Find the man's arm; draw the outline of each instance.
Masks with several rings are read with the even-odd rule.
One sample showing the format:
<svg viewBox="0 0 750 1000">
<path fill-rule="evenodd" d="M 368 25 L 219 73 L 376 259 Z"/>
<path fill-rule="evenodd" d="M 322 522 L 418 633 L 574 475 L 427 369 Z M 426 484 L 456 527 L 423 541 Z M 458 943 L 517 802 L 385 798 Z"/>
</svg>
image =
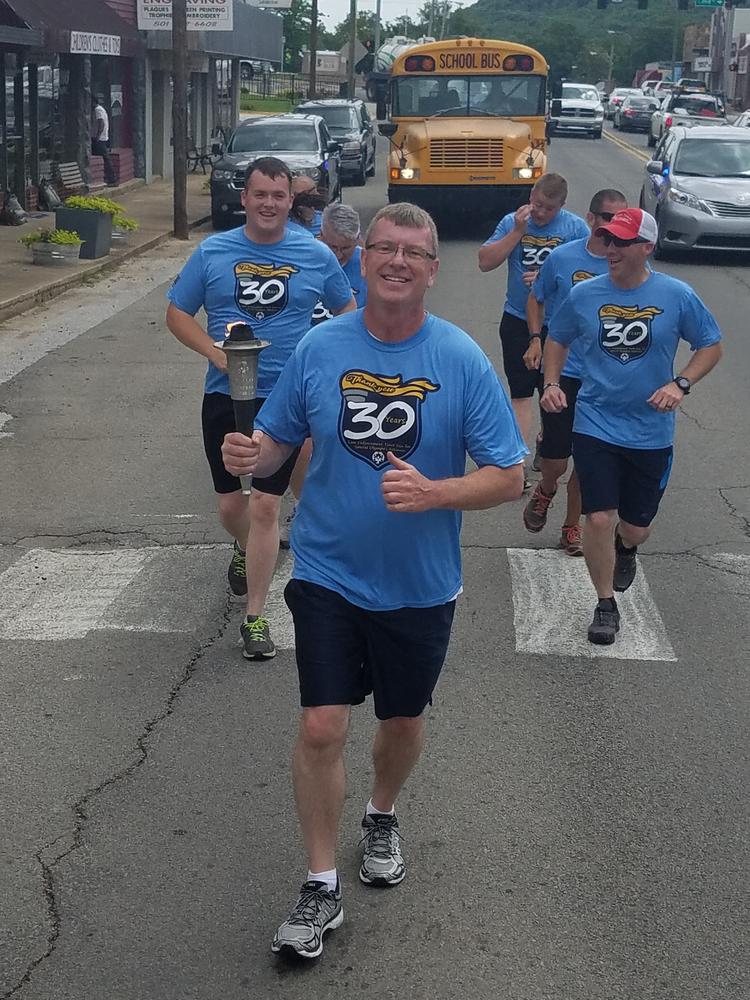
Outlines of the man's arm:
<svg viewBox="0 0 750 1000">
<path fill-rule="evenodd" d="M 528 297 L 526 305 L 527 326 L 529 333 L 529 345 L 523 356 L 523 360 L 528 370 L 539 369 L 542 361 L 541 332 L 544 322 L 544 304 L 536 299 L 533 288 Z"/>
<path fill-rule="evenodd" d="M 715 344 L 696 350 L 688 363 L 679 375 L 689 379 L 691 384 L 695 384 L 712 370 L 719 361 L 724 351 L 720 342 Z M 671 380 L 655 392 L 647 400 L 648 404 L 658 411 L 663 412 L 674 410 L 679 406 L 685 397 L 685 393 Z"/>
<path fill-rule="evenodd" d="M 383 475 L 381 487 L 387 508 L 395 512 L 413 513 L 436 509 L 463 510 L 478 510 L 491 508 L 507 501 L 516 500 L 522 496 L 524 476 L 522 463 L 506 468 L 488 465 L 459 477 L 440 480 L 431 480 L 424 476 L 413 466 L 388 452 L 387 459 L 394 468 Z"/>
<path fill-rule="evenodd" d="M 568 355 L 568 348 L 548 336 L 545 345 L 543 355 L 544 383 L 546 387 L 541 397 L 540 404 L 547 412 L 558 413 L 567 407 L 567 399 L 559 384 L 561 373 Z"/>
<path fill-rule="evenodd" d="M 170 303 L 166 315 L 166 323 L 168 328 L 181 343 L 207 359 L 218 368 L 223 371 L 227 369 L 226 357 L 215 341 L 206 333 L 193 316 Z"/>
<path fill-rule="evenodd" d="M 222 457 L 226 470 L 236 476 L 251 475 L 265 478 L 274 474 L 294 451 L 294 445 L 276 441 L 260 430 L 256 430 L 250 438 L 236 431 L 227 434 L 222 445 Z"/>
<path fill-rule="evenodd" d="M 516 212 L 514 218 L 514 227 L 509 233 L 497 241 L 480 246 L 478 253 L 478 263 L 480 271 L 487 272 L 497 268 L 504 263 L 518 244 L 525 233 L 531 210 L 530 205 L 523 205 Z"/>
</svg>

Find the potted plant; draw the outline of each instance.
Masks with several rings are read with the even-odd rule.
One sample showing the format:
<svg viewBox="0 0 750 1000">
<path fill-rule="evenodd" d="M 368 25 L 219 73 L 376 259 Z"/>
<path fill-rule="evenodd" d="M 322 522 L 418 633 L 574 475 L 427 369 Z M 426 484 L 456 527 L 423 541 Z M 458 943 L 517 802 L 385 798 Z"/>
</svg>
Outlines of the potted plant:
<svg viewBox="0 0 750 1000">
<path fill-rule="evenodd" d="M 86 259 L 94 259 L 105 256 L 109 253 L 111 245 L 113 213 L 108 199 L 91 196 L 70 196 L 62 206 L 56 210 L 56 227 L 78 232 L 83 241 L 80 256 Z"/>
<path fill-rule="evenodd" d="M 124 215 L 121 210 L 112 216 L 112 242 L 114 247 L 121 247 L 127 245 L 129 233 L 136 231 L 139 227 L 137 221 Z"/>
<path fill-rule="evenodd" d="M 81 246 L 83 241 L 77 232 L 57 228 L 53 229 L 41 229 L 34 233 L 29 233 L 18 241 L 32 251 L 32 260 L 34 264 L 49 265 L 69 262 L 79 258 Z"/>
</svg>

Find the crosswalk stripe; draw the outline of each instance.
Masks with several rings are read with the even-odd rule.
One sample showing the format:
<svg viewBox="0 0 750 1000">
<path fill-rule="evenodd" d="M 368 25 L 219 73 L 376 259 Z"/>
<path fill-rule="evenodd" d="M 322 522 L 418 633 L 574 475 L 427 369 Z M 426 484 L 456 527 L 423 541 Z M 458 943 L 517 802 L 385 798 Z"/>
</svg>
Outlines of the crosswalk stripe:
<svg viewBox="0 0 750 1000">
<path fill-rule="evenodd" d="M 596 598 L 583 559 L 571 558 L 561 551 L 548 549 L 511 549 L 506 550 L 511 574 L 517 652 L 523 653 L 595 658 L 604 657 L 635 660 L 672 661 L 677 660 L 663 622 L 652 596 L 641 561 L 634 583 L 626 593 L 616 595 L 621 615 L 621 628 L 612 646 L 594 646 L 588 642 L 586 633 L 596 604 Z"/>
</svg>

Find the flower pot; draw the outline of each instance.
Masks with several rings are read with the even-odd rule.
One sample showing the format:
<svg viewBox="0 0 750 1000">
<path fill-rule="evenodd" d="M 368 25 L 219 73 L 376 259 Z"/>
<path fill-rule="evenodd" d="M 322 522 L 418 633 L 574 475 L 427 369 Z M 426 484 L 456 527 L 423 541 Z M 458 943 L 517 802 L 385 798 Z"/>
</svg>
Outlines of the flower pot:
<svg viewBox="0 0 750 1000">
<path fill-rule="evenodd" d="M 95 259 L 105 256 L 110 252 L 112 236 L 112 218 L 110 214 L 87 209 L 69 208 L 64 206 L 56 210 L 56 228 L 77 232 L 83 241 L 80 253 L 81 259 Z"/>
<path fill-rule="evenodd" d="M 119 229 L 115 227 L 112 231 L 112 249 L 116 250 L 124 248 L 129 245 L 129 241 L 130 231 Z"/>
<path fill-rule="evenodd" d="M 81 248 L 81 244 L 60 244 L 48 242 L 39 242 L 31 245 L 32 257 L 33 264 L 48 266 L 55 266 L 72 262 L 79 258 Z"/>
</svg>

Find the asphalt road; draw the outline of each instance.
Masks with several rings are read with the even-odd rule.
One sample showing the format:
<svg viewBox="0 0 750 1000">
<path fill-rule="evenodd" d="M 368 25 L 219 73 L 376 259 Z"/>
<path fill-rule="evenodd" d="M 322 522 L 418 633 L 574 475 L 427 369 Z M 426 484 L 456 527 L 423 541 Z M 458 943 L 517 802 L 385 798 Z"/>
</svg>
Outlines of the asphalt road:
<svg viewBox="0 0 750 1000">
<path fill-rule="evenodd" d="M 428 750 L 398 805 L 410 874 L 400 888 L 368 891 L 356 879 L 358 822 L 369 791 L 370 710 L 355 711 L 348 758 L 350 786 L 340 841 L 346 920 L 328 939 L 321 961 L 299 967 L 280 964 L 269 952 L 270 939 L 304 874 L 287 770 L 297 711 L 293 655 L 279 595 L 289 560 L 282 557 L 272 600 L 283 648 L 271 664 L 243 662 L 236 643 L 242 608 L 226 594 L 224 576 L 229 550 L 217 525 L 199 437 L 201 362 L 177 346 L 163 327 L 164 291 L 186 249 L 173 243 L 110 278 L 0 328 L 0 637 L 2 781 L 0 997 L 27 1000 L 197 1000 L 385 998 L 507 1000 L 743 1000 L 750 995 L 748 896 L 750 480 L 747 459 L 750 353 L 746 341 L 750 271 L 743 259 L 707 257 L 664 267 L 692 284 L 713 309 L 726 335 L 726 360 L 690 397 L 679 416 L 676 466 L 617 646 L 596 657 L 581 639 L 594 601 L 582 565 L 555 551 L 560 504 L 541 536 L 523 529 L 519 504 L 465 517 L 465 581 L 450 656 L 429 717 Z M 495 219 L 447 235 L 429 308 L 466 327 L 499 365 L 496 327 L 505 278 L 476 268 L 476 246 Z M 571 180 L 570 208 L 581 213 L 598 187 L 619 187 L 636 202 L 643 161 L 612 141 L 564 138 L 552 143 L 552 166 Z M 345 197 L 368 218 L 384 199 L 384 170 Z"/>
</svg>

